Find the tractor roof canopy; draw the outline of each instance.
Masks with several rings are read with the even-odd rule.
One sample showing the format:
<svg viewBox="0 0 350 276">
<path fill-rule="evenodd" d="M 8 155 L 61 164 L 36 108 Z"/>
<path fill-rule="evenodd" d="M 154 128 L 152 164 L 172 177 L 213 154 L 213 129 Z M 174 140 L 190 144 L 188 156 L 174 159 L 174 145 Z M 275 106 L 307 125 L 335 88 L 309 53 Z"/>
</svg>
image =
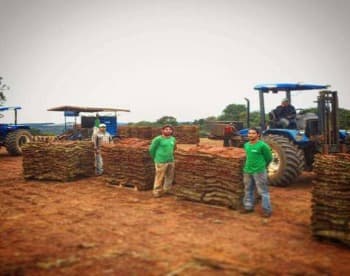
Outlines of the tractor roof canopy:
<svg viewBox="0 0 350 276">
<path fill-rule="evenodd" d="M 326 89 L 330 87 L 330 85 L 309 84 L 303 83 L 274 83 L 272 84 L 259 84 L 254 87 L 254 89 L 259 91 L 266 92 L 270 92 L 276 93 L 280 91 L 286 91 L 305 90 L 322 89 Z"/>
<path fill-rule="evenodd" d="M 17 110 L 22 108 L 18 106 L 14 107 L 7 107 L 1 106 L 0 109 L 0 111 Z"/>
</svg>

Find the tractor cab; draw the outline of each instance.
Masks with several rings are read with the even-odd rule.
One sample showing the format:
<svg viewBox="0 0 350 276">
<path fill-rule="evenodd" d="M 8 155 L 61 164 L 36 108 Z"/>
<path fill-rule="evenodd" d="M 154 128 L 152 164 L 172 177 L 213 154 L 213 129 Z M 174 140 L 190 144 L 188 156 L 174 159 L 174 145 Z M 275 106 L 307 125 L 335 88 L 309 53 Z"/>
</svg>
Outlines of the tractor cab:
<svg viewBox="0 0 350 276">
<path fill-rule="evenodd" d="M 260 114 L 260 125 L 263 131 L 268 128 L 277 128 L 300 129 L 305 129 L 305 118 L 316 118 L 317 114 L 304 113 L 302 109 L 297 109 L 296 116 L 292 119 L 295 120 L 295 124 L 282 124 L 276 127 L 276 122 L 279 118 L 275 108 L 269 114 L 269 122 L 266 121 L 265 112 L 265 104 L 264 95 L 271 92 L 275 94 L 280 93 L 284 93 L 285 101 L 292 105 L 291 91 L 312 90 L 328 89 L 329 85 L 306 84 L 298 83 L 277 83 L 275 84 L 260 84 L 255 86 L 254 89 L 258 90 L 259 94 Z"/>
<path fill-rule="evenodd" d="M 18 106 L 12 107 L 7 107 L 1 106 L 0 108 L 0 112 L 9 111 L 13 111 L 14 113 L 14 123 L 12 124 L 17 125 L 17 118 L 18 110 L 19 110 L 22 108 Z M 4 113 L 0 113 L 0 118 L 1 118 L 5 117 Z M 5 125 L 5 124 L 1 124 L 1 125 Z M 8 124 L 6 124 L 6 125 L 10 125 Z"/>
<path fill-rule="evenodd" d="M 328 90 L 330 86 L 326 85 L 295 83 L 277 83 L 275 84 L 261 84 L 254 87 L 259 93 L 260 107 L 260 125 L 263 131 L 264 135 L 273 134 L 278 134 L 287 137 L 297 145 L 302 148 L 308 147 L 311 141 L 317 140 L 322 146 L 321 152 L 339 152 L 343 151 L 341 146 L 344 142 L 342 138 L 346 135 L 344 130 L 339 129 L 338 119 L 339 105 L 337 91 Z M 291 91 L 320 90 L 317 99 L 317 114 L 303 111 L 303 109 L 295 109 L 295 115 L 292 119 L 294 123 L 276 124 L 279 119 L 274 110 L 270 112 L 267 121 L 265 115 L 264 94 L 269 92 L 276 93 L 285 93 L 285 100 L 292 104 Z"/>
</svg>

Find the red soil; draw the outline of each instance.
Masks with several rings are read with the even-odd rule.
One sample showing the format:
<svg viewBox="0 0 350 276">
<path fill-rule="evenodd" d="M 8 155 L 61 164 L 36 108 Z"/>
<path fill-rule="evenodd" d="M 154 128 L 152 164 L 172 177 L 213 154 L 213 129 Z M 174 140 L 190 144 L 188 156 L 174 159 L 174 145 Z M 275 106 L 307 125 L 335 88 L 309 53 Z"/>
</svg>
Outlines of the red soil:
<svg viewBox="0 0 350 276">
<path fill-rule="evenodd" d="M 229 209 L 179 200 L 172 196 L 153 198 L 151 191 L 139 192 L 132 189 L 108 185 L 103 177 L 94 177 L 66 183 L 54 182 L 26 181 L 22 176 L 22 157 L 9 157 L 5 151 L 0 150 L 0 275 L 181 275 L 269 275 L 273 274 L 314 275 L 350 275 L 350 248 L 336 242 L 322 241 L 313 238 L 310 226 L 312 173 L 303 175 L 287 188 L 271 187 L 271 195 L 274 211 L 272 218 L 264 219 L 260 216 L 261 211 L 260 206 L 256 206 L 256 212 L 244 215 Z"/>
</svg>

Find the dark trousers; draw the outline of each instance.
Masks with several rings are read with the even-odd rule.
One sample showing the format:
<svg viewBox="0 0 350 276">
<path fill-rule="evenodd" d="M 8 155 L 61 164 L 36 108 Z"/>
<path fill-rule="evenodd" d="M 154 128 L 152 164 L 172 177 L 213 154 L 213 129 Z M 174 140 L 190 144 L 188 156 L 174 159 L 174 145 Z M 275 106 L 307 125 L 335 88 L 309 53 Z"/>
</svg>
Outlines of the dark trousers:
<svg viewBox="0 0 350 276">
<path fill-rule="evenodd" d="M 224 140 L 223 145 L 224 147 L 228 147 L 232 146 L 231 135 L 224 135 Z"/>
</svg>

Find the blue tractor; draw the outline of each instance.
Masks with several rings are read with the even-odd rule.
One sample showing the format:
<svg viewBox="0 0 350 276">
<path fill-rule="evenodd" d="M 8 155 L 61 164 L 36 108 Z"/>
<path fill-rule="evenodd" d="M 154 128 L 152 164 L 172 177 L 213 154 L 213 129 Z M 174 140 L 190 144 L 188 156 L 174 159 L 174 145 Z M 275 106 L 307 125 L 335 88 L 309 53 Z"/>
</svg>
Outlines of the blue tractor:
<svg viewBox="0 0 350 276">
<path fill-rule="evenodd" d="M 17 124 L 17 110 L 21 109 L 21 107 L 6 107 L 0 106 L 0 112 L 14 110 L 14 124 L 6 124 L 0 123 L 0 147 L 5 147 L 10 155 L 22 155 L 22 146 L 27 143 L 32 141 L 32 136 L 30 132 L 30 127 L 25 125 Z M 0 119 L 4 115 L 0 113 Z"/>
<path fill-rule="evenodd" d="M 338 119 L 338 99 L 337 92 L 328 90 L 329 86 L 325 85 L 294 83 L 276 83 L 274 84 L 261 84 L 254 87 L 259 93 L 261 138 L 270 145 L 273 152 L 273 160 L 269 166 L 268 172 L 270 184 L 276 186 L 287 186 L 301 174 L 303 170 L 311 170 L 315 153 L 326 153 L 347 152 L 349 143 L 349 132 L 343 130 L 339 130 Z M 291 91 L 319 90 L 319 95 L 317 99 L 317 114 L 306 112 L 301 109 L 297 109 L 293 124 L 285 125 L 278 124 L 276 115 L 273 110 L 266 117 L 264 99 L 264 94 L 269 93 L 286 93 L 283 95 L 291 104 Z M 248 129 L 243 129 L 238 132 L 243 141 L 247 141 Z"/>
</svg>

